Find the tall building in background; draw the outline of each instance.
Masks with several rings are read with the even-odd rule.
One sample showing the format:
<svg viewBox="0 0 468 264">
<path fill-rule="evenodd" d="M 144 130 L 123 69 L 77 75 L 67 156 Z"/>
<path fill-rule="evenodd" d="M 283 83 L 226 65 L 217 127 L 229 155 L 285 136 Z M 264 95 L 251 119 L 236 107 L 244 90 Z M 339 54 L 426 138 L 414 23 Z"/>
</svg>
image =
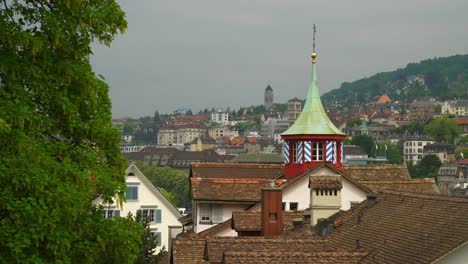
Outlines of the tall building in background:
<svg viewBox="0 0 468 264">
<path fill-rule="evenodd" d="M 264 105 L 267 111 L 268 111 L 272 110 L 273 102 L 273 90 L 270 85 L 268 85 L 265 90 L 264 101 Z"/>
<path fill-rule="evenodd" d="M 288 116 L 289 126 L 290 126 L 294 123 L 300 114 L 301 113 L 302 105 L 302 100 L 296 97 L 295 98 L 288 100 L 288 107 L 287 114 L 288 112 L 287 118 Z"/>
</svg>

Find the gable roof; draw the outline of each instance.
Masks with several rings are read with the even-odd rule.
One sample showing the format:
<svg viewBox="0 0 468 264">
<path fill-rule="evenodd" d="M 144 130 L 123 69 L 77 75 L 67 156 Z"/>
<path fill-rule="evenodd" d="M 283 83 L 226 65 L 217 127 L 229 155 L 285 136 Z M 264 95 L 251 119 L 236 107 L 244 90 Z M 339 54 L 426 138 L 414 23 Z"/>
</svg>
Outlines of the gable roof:
<svg viewBox="0 0 468 264">
<path fill-rule="evenodd" d="M 196 239 L 194 238 L 190 239 L 186 239 L 178 238 L 173 240 L 172 247 L 172 251 L 171 258 L 173 263 L 200 264 L 211 263 L 204 259 L 206 240 L 204 239 Z"/>
<path fill-rule="evenodd" d="M 298 263 L 328 263 L 332 264 L 341 263 L 358 263 L 369 253 L 365 252 L 326 252 L 290 251 L 286 252 L 270 251 L 226 251 L 224 254 L 222 263 L 246 263 L 269 264 Z"/>
<path fill-rule="evenodd" d="M 160 148 L 152 146 L 148 146 L 138 152 L 124 153 L 128 160 L 133 161 L 142 161 L 152 165 L 161 166 L 179 167 L 185 168 L 189 168 L 191 162 L 198 162 L 202 161 L 207 162 L 220 162 L 234 158 L 230 155 L 221 155 L 217 154 L 214 150 L 192 151 L 183 151 L 173 148 Z"/>
<path fill-rule="evenodd" d="M 191 198 L 195 200 L 227 201 L 252 202 L 257 202 L 261 200 L 261 189 L 267 187 L 271 179 L 255 179 L 239 178 L 241 179 L 233 178 L 200 178 L 190 177 L 191 187 Z"/>
<path fill-rule="evenodd" d="M 238 212 L 233 212 L 231 224 L 232 229 L 238 232 L 241 231 L 261 231 L 261 211 L 240 211 Z M 293 219 L 298 218 L 303 219 L 304 210 L 300 211 L 283 211 L 283 230 L 287 230 L 293 227 Z"/>
<path fill-rule="evenodd" d="M 389 190 L 410 191 L 420 193 L 439 193 L 438 189 L 434 179 L 432 178 L 421 178 L 423 179 L 418 179 L 387 181 L 361 181 L 359 182 L 369 188 L 373 192 L 380 192 L 384 190 Z"/>
<path fill-rule="evenodd" d="M 232 163 L 224 162 L 226 163 L 206 162 L 192 162 L 190 172 L 190 177 L 203 178 L 246 178 L 269 179 L 275 179 L 279 177 L 284 174 L 284 164 L 270 164 L 248 163 Z"/>
<path fill-rule="evenodd" d="M 341 177 L 337 176 L 312 176 L 314 177 L 310 177 L 309 186 L 312 190 L 341 190 L 343 186 L 342 185 Z"/>
<path fill-rule="evenodd" d="M 468 241 L 468 226 L 465 221 L 468 217 L 468 197 L 455 197 L 384 190 L 377 198 L 374 206 L 368 206 L 366 200 L 352 210 L 353 214 L 328 237 L 331 245 L 346 250 L 355 250 L 357 241 L 359 241 L 360 249 L 370 253 L 361 263 L 430 263 L 462 244 Z"/>
<path fill-rule="evenodd" d="M 239 251 L 242 252 L 266 252 L 264 251 L 281 252 L 284 254 L 289 251 L 301 251 L 305 252 L 309 251 L 321 252 L 332 251 L 333 249 L 327 247 L 327 240 L 307 239 L 286 239 L 276 238 L 266 239 L 262 237 L 215 237 L 207 239 L 206 252 L 205 257 L 212 263 L 221 263 L 224 253 L 228 251 L 233 252 Z"/>
<path fill-rule="evenodd" d="M 134 163 L 131 163 L 126 170 L 126 176 L 130 173 L 132 173 L 154 194 L 157 199 L 161 202 L 175 215 L 176 219 L 182 218 L 180 213 L 167 199 L 146 177 L 139 169 Z"/>
<path fill-rule="evenodd" d="M 343 168 L 343 172 L 350 178 L 356 181 L 374 181 L 397 180 L 406 180 L 410 179 L 410 175 L 408 170 L 406 166 L 402 165 L 348 165 L 344 165 Z"/>
</svg>

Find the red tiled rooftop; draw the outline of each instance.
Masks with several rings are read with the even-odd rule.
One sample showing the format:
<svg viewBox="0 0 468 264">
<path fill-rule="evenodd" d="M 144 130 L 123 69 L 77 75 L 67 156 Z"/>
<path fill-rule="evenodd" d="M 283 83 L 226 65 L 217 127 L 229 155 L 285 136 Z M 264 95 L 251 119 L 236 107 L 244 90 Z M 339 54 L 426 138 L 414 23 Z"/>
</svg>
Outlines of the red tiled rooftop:
<svg viewBox="0 0 468 264">
<path fill-rule="evenodd" d="M 270 164 L 248 163 L 232 163 L 224 162 L 226 163 L 206 162 L 193 162 L 191 165 L 190 177 L 203 178 L 246 178 L 269 179 L 275 179 L 279 177 L 284 174 L 284 164 Z"/>
<path fill-rule="evenodd" d="M 373 206 L 368 206 L 366 200 L 352 210 L 352 215 L 339 227 L 333 233 L 327 237 L 333 246 L 345 250 L 354 250 L 356 246 L 356 240 L 359 240 L 361 250 L 370 253 L 361 263 L 431 263 L 468 240 L 468 226 L 465 221 L 468 217 L 468 197 L 454 197 L 439 195 L 392 191 L 384 190 L 377 198 Z"/>
<path fill-rule="evenodd" d="M 239 179 L 225 178 L 197 178 L 191 177 L 191 198 L 195 200 L 203 200 L 236 201 L 245 201 L 256 202 L 261 200 L 261 189 L 267 187 L 271 179 L 253 179 L 243 178 Z M 277 184 L 281 184 L 281 181 L 277 179 Z"/>
</svg>

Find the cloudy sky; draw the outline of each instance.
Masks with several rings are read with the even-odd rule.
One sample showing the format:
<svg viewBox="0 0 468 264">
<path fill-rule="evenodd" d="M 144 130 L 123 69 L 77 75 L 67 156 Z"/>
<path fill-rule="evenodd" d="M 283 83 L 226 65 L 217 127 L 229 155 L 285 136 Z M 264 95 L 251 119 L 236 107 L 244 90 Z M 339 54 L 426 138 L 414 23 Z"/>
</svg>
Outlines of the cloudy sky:
<svg viewBox="0 0 468 264">
<path fill-rule="evenodd" d="M 204 108 L 222 108 L 263 104 L 264 88 L 270 83 L 274 91 L 274 102 L 283 103 L 294 97 L 304 98 L 310 77 L 310 54 L 312 50 L 312 25 L 317 23 L 317 71 L 321 93 L 338 88 L 342 82 L 349 82 L 381 72 L 403 67 L 410 62 L 417 62 L 423 59 L 468 53 L 468 0 L 404 0 L 382 1 L 369 0 L 355 1 L 312 0 L 196 0 L 118 0 L 126 14 L 129 26 L 125 34 L 117 37 L 110 48 L 96 45 L 92 62 L 97 73 L 104 75 L 111 88 L 110 94 L 113 104 L 113 117 L 136 117 L 153 114 L 155 110 L 165 113 L 187 107 L 197 111 Z"/>
</svg>

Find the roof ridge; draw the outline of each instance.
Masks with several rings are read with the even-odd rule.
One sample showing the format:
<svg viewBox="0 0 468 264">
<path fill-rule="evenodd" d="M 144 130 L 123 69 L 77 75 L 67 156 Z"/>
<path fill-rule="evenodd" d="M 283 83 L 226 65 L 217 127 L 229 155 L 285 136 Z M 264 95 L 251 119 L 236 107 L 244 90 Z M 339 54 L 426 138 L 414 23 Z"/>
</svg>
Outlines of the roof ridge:
<svg viewBox="0 0 468 264">
<path fill-rule="evenodd" d="M 386 190 L 382 190 L 382 194 L 386 194 L 403 196 L 421 199 L 426 199 L 444 201 L 467 203 L 468 201 L 468 196 L 452 196 L 443 194 L 427 193 L 412 192 L 408 191 Z"/>
<path fill-rule="evenodd" d="M 412 179 L 407 179 L 389 180 L 359 180 L 359 182 L 364 183 L 408 183 L 412 184 L 419 183 L 430 183 L 434 182 L 434 179 L 432 178 L 410 178 Z"/>
</svg>

